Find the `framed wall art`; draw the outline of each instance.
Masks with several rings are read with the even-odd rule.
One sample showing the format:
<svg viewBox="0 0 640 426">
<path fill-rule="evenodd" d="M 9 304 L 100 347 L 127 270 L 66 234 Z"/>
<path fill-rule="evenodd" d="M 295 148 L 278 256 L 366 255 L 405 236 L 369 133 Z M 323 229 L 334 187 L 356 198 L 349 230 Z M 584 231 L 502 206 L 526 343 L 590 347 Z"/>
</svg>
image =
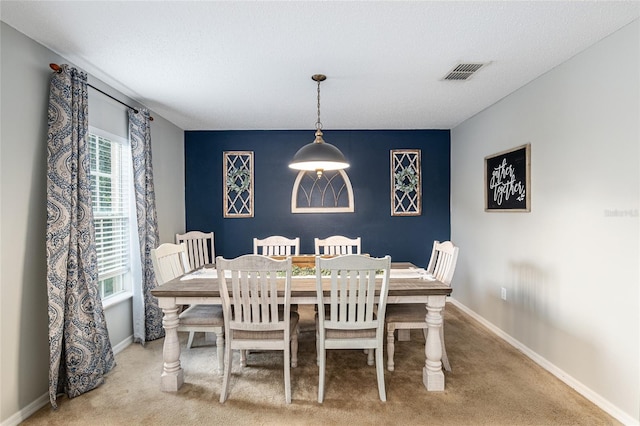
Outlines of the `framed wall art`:
<svg viewBox="0 0 640 426">
<path fill-rule="evenodd" d="M 485 211 L 492 212 L 530 212 L 531 206 L 530 190 L 531 186 L 530 175 L 530 166 L 531 144 L 526 144 L 485 157 Z"/>
<path fill-rule="evenodd" d="M 223 210 L 225 218 L 250 218 L 254 216 L 254 184 L 253 151 L 225 151 L 223 154 L 223 178 L 224 186 L 223 190 L 224 198 Z"/>
<path fill-rule="evenodd" d="M 421 199 L 422 195 L 421 186 L 421 151 L 418 149 L 400 149 L 391 151 L 391 216 L 417 216 L 421 215 Z"/>
</svg>

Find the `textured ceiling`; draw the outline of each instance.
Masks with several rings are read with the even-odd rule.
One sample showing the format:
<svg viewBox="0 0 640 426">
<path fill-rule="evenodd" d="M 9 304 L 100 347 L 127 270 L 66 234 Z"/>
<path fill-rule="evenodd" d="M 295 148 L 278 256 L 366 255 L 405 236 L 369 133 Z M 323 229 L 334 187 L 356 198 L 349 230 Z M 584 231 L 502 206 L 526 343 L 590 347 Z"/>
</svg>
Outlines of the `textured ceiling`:
<svg viewBox="0 0 640 426">
<path fill-rule="evenodd" d="M 640 1 L 492 1 L 419 1 L 361 2 L 307 1 L 263 2 L 153 1 L 127 2 L 105 1 L 5 1 L 0 2 L 1 20 L 67 59 L 72 64 L 84 70 L 186 130 L 251 129 L 313 129 L 316 118 L 316 84 L 310 77 L 319 72 L 329 77 L 321 85 L 321 116 L 324 129 L 450 129 L 639 17 Z M 454 82 L 441 80 L 458 62 L 489 62 L 469 80 Z"/>
</svg>

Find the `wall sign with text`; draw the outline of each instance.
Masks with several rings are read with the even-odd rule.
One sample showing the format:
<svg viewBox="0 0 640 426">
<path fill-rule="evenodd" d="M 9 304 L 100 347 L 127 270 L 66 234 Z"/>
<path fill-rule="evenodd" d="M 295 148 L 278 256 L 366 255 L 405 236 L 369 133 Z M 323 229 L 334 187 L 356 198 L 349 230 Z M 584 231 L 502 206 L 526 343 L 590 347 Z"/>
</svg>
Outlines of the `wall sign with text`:
<svg viewBox="0 0 640 426">
<path fill-rule="evenodd" d="M 485 157 L 485 211 L 524 212 L 530 212 L 530 160 L 531 144 L 526 144 L 518 147 Z"/>
</svg>

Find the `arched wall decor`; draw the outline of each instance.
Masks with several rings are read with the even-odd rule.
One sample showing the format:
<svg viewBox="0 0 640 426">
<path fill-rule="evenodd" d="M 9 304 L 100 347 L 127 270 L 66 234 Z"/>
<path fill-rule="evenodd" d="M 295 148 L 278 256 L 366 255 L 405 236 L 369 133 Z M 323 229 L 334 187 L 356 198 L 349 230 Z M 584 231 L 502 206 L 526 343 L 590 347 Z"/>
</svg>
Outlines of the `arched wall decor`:
<svg viewBox="0 0 640 426">
<path fill-rule="evenodd" d="M 318 178 L 315 171 L 300 171 L 297 176 L 293 186 L 291 198 L 291 213 L 351 213 L 355 211 L 353 189 L 349 178 L 344 170 L 337 170 L 333 171 L 326 171 Z"/>
</svg>

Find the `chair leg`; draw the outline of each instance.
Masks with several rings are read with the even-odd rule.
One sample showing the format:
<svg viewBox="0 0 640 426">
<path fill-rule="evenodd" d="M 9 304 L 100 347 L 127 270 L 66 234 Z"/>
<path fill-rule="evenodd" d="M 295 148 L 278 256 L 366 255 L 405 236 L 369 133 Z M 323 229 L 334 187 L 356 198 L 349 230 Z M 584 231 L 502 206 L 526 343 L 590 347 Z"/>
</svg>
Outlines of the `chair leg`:
<svg viewBox="0 0 640 426">
<path fill-rule="evenodd" d="M 226 361 L 224 364 L 224 374 L 222 388 L 220 396 L 220 403 L 224 403 L 228 397 L 229 389 L 229 385 L 230 375 L 232 364 L 232 354 L 230 345 L 228 340 L 225 345 L 225 353 Z"/>
<path fill-rule="evenodd" d="M 297 325 L 291 337 L 291 367 L 295 368 L 296 366 L 297 368 L 298 358 L 298 346 L 299 328 Z"/>
<path fill-rule="evenodd" d="M 387 329 L 387 369 L 390 371 L 394 371 L 394 363 L 395 341 L 394 334 L 395 328 L 390 324 Z"/>
<path fill-rule="evenodd" d="M 224 365 L 224 331 L 220 331 L 216 333 L 216 337 L 217 355 L 218 365 L 217 369 L 219 375 L 223 375 Z"/>
<path fill-rule="evenodd" d="M 247 363 L 247 350 L 241 350 L 240 353 L 240 359 L 241 367 L 246 367 Z"/>
<path fill-rule="evenodd" d="M 375 350 L 376 356 L 376 367 L 378 387 L 380 399 L 382 401 L 386 401 L 386 395 L 384 377 L 384 372 L 383 349 L 383 345 L 379 343 L 379 347 Z"/>
<path fill-rule="evenodd" d="M 287 404 L 291 403 L 291 386 L 290 371 L 291 355 L 290 351 L 290 347 L 287 343 L 284 348 L 284 376 L 285 396 L 285 400 Z"/>
<path fill-rule="evenodd" d="M 318 393 L 318 402 L 323 404 L 324 396 L 325 377 L 326 357 L 326 351 L 323 345 L 319 345 L 321 346 L 318 351 L 319 378 Z"/>
<path fill-rule="evenodd" d="M 369 366 L 373 366 L 374 364 L 374 350 L 372 349 L 367 349 L 369 350 L 365 350 L 365 351 L 367 355 L 367 363 Z"/>
<path fill-rule="evenodd" d="M 190 349 L 192 346 L 194 338 L 195 333 L 196 332 L 193 331 L 189 332 L 189 336 L 187 344 L 187 349 Z"/>
<path fill-rule="evenodd" d="M 320 365 L 320 356 L 319 339 L 319 334 L 316 328 L 316 362 L 319 367 Z"/>
</svg>

